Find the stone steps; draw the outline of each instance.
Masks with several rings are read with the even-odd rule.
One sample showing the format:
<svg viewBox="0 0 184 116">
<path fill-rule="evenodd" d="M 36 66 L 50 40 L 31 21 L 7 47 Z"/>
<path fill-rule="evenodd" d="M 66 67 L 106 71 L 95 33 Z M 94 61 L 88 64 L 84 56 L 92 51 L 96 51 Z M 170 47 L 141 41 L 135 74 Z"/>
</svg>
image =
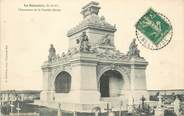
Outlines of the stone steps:
<svg viewBox="0 0 184 116">
<path fill-rule="evenodd" d="M 61 107 L 61 110 L 72 112 L 90 112 L 88 113 L 92 112 L 92 111 L 95 107 L 99 107 L 101 110 L 101 112 L 106 112 L 106 110 L 103 110 L 107 108 L 107 103 L 109 103 L 111 107 L 110 108 L 112 107 L 112 111 L 119 111 L 120 109 L 120 105 L 122 111 L 126 111 L 127 110 L 127 106 L 123 105 L 121 106 L 121 101 L 119 99 L 111 101 L 112 99 L 104 99 L 100 102 L 95 104 L 90 104 L 74 103 L 60 103 L 61 104 L 60 109 Z M 56 109 L 60 108 L 59 107 L 59 103 L 56 102 L 49 102 L 39 101 L 35 101 L 34 104 L 37 105 L 44 106 Z"/>
</svg>

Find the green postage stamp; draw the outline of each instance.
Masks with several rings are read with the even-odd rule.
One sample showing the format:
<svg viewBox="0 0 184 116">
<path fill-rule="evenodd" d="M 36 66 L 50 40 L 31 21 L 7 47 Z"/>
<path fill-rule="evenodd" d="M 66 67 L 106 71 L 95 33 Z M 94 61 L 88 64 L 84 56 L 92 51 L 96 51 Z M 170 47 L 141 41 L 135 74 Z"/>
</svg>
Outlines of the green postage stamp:
<svg viewBox="0 0 184 116">
<path fill-rule="evenodd" d="M 157 50 L 162 48 L 166 46 L 170 41 L 172 37 L 172 27 L 170 22 L 168 18 L 167 18 L 163 15 L 154 11 L 151 7 L 139 20 L 136 24 L 136 35 L 141 44 L 147 48 L 153 50 Z"/>
</svg>

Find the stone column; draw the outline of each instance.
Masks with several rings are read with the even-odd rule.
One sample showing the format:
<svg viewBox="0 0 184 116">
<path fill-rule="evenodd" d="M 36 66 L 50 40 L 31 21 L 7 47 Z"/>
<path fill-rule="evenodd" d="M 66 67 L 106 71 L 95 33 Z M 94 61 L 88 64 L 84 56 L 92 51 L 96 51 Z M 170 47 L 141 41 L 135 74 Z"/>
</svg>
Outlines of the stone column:
<svg viewBox="0 0 184 116">
<path fill-rule="evenodd" d="M 81 83 L 80 85 L 81 81 L 81 75 L 80 71 L 81 73 L 81 68 L 79 63 L 72 63 L 71 66 L 72 67 L 71 74 L 72 77 L 71 80 L 72 78 L 71 83 L 71 90 L 69 94 L 71 96 L 70 100 L 72 101 L 70 102 L 78 102 L 80 99 L 80 91 Z"/>
<path fill-rule="evenodd" d="M 51 83 L 50 85 L 51 81 L 51 68 L 49 67 L 42 67 L 43 75 L 43 89 L 40 96 L 42 101 L 50 101 L 51 100 L 51 96 L 50 91 L 51 93 L 51 86 L 50 88 Z"/>
<path fill-rule="evenodd" d="M 149 96 L 147 92 L 146 79 L 146 77 L 145 70 L 148 63 L 143 59 L 134 57 L 132 57 L 130 61 L 131 65 L 130 67 L 131 71 L 130 74 L 130 85 L 132 96 L 133 94 L 134 102 L 135 104 L 139 103 L 142 96 L 144 96 L 147 101 L 149 97 Z"/>
<path fill-rule="evenodd" d="M 40 99 L 43 101 L 47 101 L 47 97 L 48 83 L 48 79 L 49 75 L 48 77 L 49 73 L 49 69 L 47 68 L 42 68 L 42 85 L 43 83 L 42 87 L 42 91 L 40 95 Z"/>
<path fill-rule="evenodd" d="M 128 101 L 128 112 L 131 113 L 133 112 L 134 98 L 134 91 L 135 87 L 134 84 L 135 86 L 134 80 L 135 82 L 135 69 L 134 62 L 133 62 L 130 67 L 131 70 L 130 75 L 130 89 Z"/>
<path fill-rule="evenodd" d="M 42 68 L 43 80 L 43 91 L 47 91 L 49 89 L 48 85 L 49 87 L 49 83 L 48 80 L 50 76 L 51 70 L 50 68 L 46 67 L 44 68 Z"/>
<path fill-rule="evenodd" d="M 71 100 L 73 100 L 74 102 L 83 103 L 93 103 L 98 102 L 100 98 L 100 94 L 97 89 L 96 65 L 97 65 L 95 61 L 88 60 L 93 56 L 91 56 L 88 54 L 82 54 L 87 56 L 83 57 L 78 57 L 71 63 L 72 67 L 72 77 L 71 94 L 70 92 Z M 86 58 L 86 57 L 90 57 L 90 58 Z"/>
</svg>

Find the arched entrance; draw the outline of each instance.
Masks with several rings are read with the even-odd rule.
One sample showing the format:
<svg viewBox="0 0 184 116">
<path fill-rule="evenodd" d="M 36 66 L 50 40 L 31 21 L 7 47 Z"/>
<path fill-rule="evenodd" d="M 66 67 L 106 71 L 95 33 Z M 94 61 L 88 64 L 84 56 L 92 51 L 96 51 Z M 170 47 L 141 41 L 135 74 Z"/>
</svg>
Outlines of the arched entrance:
<svg viewBox="0 0 184 116">
<path fill-rule="evenodd" d="M 123 88 L 124 81 L 122 76 L 121 73 L 115 70 L 109 70 L 105 72 L 104 72 L 100 78 L 100 89 L 101 97 L 115 97 L 120 96 L 121 92 Z"/>
<path fill-rule="evenodd" d="M 55 80 L 55 84 L 54 82 L 55 86 L 55 92 L 58 93 L 69 93 L 71 86 L 71 76 L 68 72 L 62 71 L 62 72 L 58 74 Z"/>
</svg>

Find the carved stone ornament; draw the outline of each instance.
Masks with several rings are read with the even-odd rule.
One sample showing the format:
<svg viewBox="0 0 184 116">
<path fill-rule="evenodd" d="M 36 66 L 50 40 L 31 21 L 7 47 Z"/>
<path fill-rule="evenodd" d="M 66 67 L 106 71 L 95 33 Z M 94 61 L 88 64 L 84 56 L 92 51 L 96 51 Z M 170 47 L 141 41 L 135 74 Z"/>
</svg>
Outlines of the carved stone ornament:
<svg viewBox="0 0 184 116">
<path fill-rule="evenodd" d="M 130 69 L 129 68 L 124 66 L 120 64 L 117 64 L 114 63 L 110 64 L 111 65 L 107 64 L 99 65 L 97 68 L 97 74 L 99 74 L 101 71 L 102 73 L 105 67 L 111 67 L 108 69 L 113 70 L 121 70 L 122 73 L 123 71 L 124 75 L 125 73 L 128 78 L 130 75 Z M 99 76 L 100 75 L 98 75 L 98 76 Z"/>
<path fill-rule="evenodd" d="M 117 66 L 116 64 L 112 64 L 110 65 L 111 69 L 112 70 L 116 70 Z"/>
<path fill-rule="evenodd" d="M 102 39 L 100 43 L 101 45 L 108 46 L 115 46 L 113 45 L 112 36 L 111 38 L 110 34 L 106 34 Z"/>
<path fill-rule="evenodd" d="M 118 50 L 114 50 L 106 49 L 104 50 L 100 50 L 102 51 L 98 50 L 96 51 L 97 57 L 105 59 L 109 60 L 107 59 L 109 59 L 113 60 L 111 59 L 116 60 L 128 60 L 128 56 L 122 53 Z"/>
<path fill-rule="evenodd" d="M 90 47 L 91 47 L 89 44 L 88 35 L 87 37 L 86 32 L 83 32 L 81 38 L 79 39 L 77 39 L 77 44 L 80 44 L 80 51 L 83 52 L 89 52 L 90 51 Z"/>
<path fill-rule="evenodd" d="M 83 14 L 84 19 L 76 26 L 70 30 L 68 31 L 67 36 L 69 37 L 78 32 L 80 32 L 80 31 L 85 29 L 86 28 L 91 28 L 105 30 L 110 32 L 114 32 L 116 31 L 116 27 L 115 26 L 110 24 L 106 22 L 104 17 L 102 16 L 103 17 L 98 16 L 98 14 L 100 7 L 99 8 L 98 3 L 94 2 L 92 2 L 90 3 L 84 7 L 83 8 L 81 12 L 82 16 Z"/>
</svg>

